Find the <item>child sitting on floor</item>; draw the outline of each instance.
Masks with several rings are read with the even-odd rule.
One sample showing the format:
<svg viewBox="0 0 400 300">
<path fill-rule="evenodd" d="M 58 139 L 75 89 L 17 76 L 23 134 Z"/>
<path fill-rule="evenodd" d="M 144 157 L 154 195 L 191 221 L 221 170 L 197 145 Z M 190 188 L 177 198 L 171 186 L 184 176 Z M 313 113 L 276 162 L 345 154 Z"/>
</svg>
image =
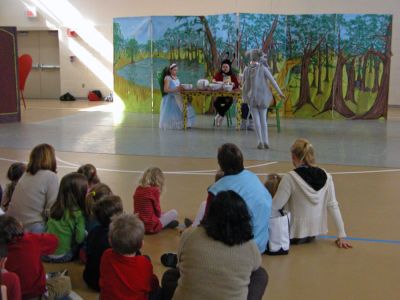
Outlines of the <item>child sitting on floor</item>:
<svg viewBox="0 0 400 300">
<path fill-rule="evenodd" d="M 100 200 L 107 196 L 112 195 L 112 191 L 111 191 L 110 187 L 103 183 L 99 182 L 91 187 L 88 191 L 85 200 L 85 210 L 84 214 L 86 223 L 85 224 L 86 235 L 88 235 L 99 223 L 94 213 L 94 205 Z M 79 257 L 81 262 L 85 264 L 87 259 L 87 239 L 85 239 L 79 253 Z"/>
<path fill-rule="evenodd" d="M 143 245 L 144 229 L 143 223 L 136 215 L 122 214 L 114 218 L 110 226 L 109 235 L 109 239 L 112 249 L 107 249 L 102 255 L 100 267 L 100 300 L 128 299 L 152 299 L 159 291 L 159 284 L 156 275 L 154 275 L 152 263 L 148 257 L 136 254 Z"/>
<path fill-rule="evenodd" d="M 146 233 L 157 233 L 164 228 L 175 228 L 180 224 L 177 220 L 178 212 L 174 209 L 162 213 L 160 206 L 160 195 L 163 191 L 165 179 L 161 170 L 155 166 L 147 169 L 143 174 L 139 182 L 139 184 L 133 196 L 134 204 L 134 213 L 137 214 L 144 224 Z"/>
<path fill-rule="evenodd" d="M 8 272 L 5 268 L 5 264 L 7 260 L 8 251 L 7 246 L 3 241 L 0 241 L 0 284 L 3 291 L 3 287 L 7 288 L 5 293 L 6 299 L 2 296 L 0 299 L 21 300 L 21 290 L 20 281 L 18 275 L 12 272 Z"/>
<path fill-rule="evenodd" d="M 112 194 L 112 192 L 109 186 L 103 183 L 97 183 L 90 188 L 86 196 L 85 202 L 86 211 L 85 215 L 86 219 L 86 223 L 85 227 L 87 232 L 89 233 L 98 223 L 95 216 L 94 215 L 93 208 L 96 202 L 107 196 L 113 195 Z"/>
<path fill-rule="evenodd" d="M 13 217 L 8 215 L 2 215 L 0 218 L 0 240 L 4 241 L 8 247 L 8 257 L 5 266 L 8 271 L 16 273 L 20 279 L 22 295 L 22 299 L 30 299 L 42 296 L 46 291 L 46 274 L 40 256 L 52 254 L 57 247 L 58 241 L 57 237 L 52 234 L 46 234 L 24 233 L 22 224 Z"/>
<path fill-rule="evenodd" d="M 88 184 L 87 178 L 84 175 L 74 172 L 64 176 L 61 181 L 57 199 L 50 211 L 50 218 L 47 223 L 47 232 L 55 234 L 59 239 L 59 244 L 57 249 L 53 255 L 46 256 L 42 258 L 44 261 L 58 263 L 71 261 L 76 257 L 79 252 L 79 246 L 83 243 L 85 236 L 85 219 L 84 212 L 86 211 L 85 204 L 85 200 Z"/>
<path fill-rule="evenodd" d="M 278 188 L 280 182 L 282 178 L 279 174 L 275 173 L 270 173 L 272 174 L 267 175 L 266 180 L 264 183 L 264 185 L 267 189 L 273 198 L 274 194 L 275 195 Z"/>
<path fill-rule="evenodd" d="M 84 280 L 88 286 L 100 292 L 99 282 L 100 272 L 100 263 L 102 255 L 106 249 L 110 248 L 108 235 L 109 231 L 109 225 L 113 216 L 121 214 L 123 211 L 123 207 L 121 199 L 119 196 L 106 196 L 94 204 L 93 212 L 99 224 L 91 230 L 87 238 L 87 260 L 83 275 Z"/>
<path fill-rule="evenodd" d="M 23 163 L 12 163 L 7 172 L 7 177 L 11 182 L 7 184 L 3 195 L 1 201 L 1 209 L 5 212 L 6 212 L 11 201 L 12 196 L 16 186 L 19 180 L 22 176 L 24 173 L 26 169 L 26 165 Z"/>
<path fill-rule="evenodd" d="M 89 189 L 96 184 L 100 183 L 100 180 L 97 174 L 97 170 L 94 165 L 90 164 L 86 164 L 79 167 L 80 168 L 76 171 L 81 174 L 82 174 L 86 177 L 88 181 Z"/>
</svg>

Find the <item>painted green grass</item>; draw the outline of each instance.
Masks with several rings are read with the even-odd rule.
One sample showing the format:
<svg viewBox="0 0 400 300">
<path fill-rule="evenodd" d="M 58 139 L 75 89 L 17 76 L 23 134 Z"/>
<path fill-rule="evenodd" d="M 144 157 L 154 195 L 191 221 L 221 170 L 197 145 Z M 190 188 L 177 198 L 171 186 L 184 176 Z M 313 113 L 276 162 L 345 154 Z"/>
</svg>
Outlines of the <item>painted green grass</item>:
<svg viewBox="0 0 400 300">
<path fill-rule="evenodd" d="M 122 100 L 125 106 L 125 111 L 132 112 L 140 112 L 147 113 L 152 112 L 152 102 L 151 89 L 146 87 L 138 86 L 133 83 L 126 80 L 118 75 L 119 74 L 114 73 L 114 88 L 115 92 Z"/>
</svg>

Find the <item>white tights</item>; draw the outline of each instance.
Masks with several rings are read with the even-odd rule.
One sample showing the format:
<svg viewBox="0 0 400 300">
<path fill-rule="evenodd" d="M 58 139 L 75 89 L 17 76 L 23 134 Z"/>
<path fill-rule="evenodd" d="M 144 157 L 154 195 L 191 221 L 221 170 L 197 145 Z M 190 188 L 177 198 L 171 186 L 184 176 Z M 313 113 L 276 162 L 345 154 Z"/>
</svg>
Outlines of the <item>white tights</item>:
<svg viewBox="0 0 400 300">
<path fill-rule="evenodd" d="M 175 209 L 171 209 L 173 210 L 170 210 L 161 214 L 160 221 L 163 227 L 163 228 L 171 222 L 175 220 L 177 220 L 178 213 L 177 212 Z"/>
<path fill-rule="evenodd" d="M 254 108 L 252 106 L 251 111 L 253 118 L 255 129 L 256 134 L 257 136 L 257 140 L 258 144 L 262 143 L 263 144 L 267 144 L 268 146 L 268 136 L 267 115 L 267 107 L 266 109 Z"/>
</svg>

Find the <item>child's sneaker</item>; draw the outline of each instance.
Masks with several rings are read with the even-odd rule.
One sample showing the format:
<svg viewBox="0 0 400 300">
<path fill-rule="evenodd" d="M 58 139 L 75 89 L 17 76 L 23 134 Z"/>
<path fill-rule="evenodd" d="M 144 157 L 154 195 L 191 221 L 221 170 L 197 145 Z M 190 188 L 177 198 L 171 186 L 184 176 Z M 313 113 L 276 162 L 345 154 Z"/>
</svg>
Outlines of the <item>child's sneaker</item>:
<svg viewBox="0 0 400 300">
<path fill-rule="evenodd" d="M 175 268 L 176 268 L 177 262 L 177 255 L 174 253 L 166 253 L 162 255 L 160 259 L 162 264 L 166 267 Z"/>
<path fill-rule="evenodd" d="M 174 229 L 179 226 L 179 222 L 176 220 L 174 220 L 172 221 L 165 226 L 164 228 Z"/>
<path fill-rule="evenodd" d="M 191 219 L 187 218 L 185 218 L 184 221 L 185 227 L 188 228 L 193 224 L 193 221 Z"/>
</svg>

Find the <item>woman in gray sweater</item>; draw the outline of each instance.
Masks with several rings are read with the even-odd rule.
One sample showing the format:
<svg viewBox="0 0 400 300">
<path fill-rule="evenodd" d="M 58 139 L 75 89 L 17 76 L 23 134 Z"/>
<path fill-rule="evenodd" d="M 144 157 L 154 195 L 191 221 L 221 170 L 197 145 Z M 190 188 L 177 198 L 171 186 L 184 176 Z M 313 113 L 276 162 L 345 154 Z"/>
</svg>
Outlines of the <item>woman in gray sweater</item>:
<svg viewBox="0 0 400 300">
<path fill-rule="evenodd" d="M 58 178 L 56 174 L 57 167 L 54 148 L 50 145 L 46 144 L 39 144 L 31 151 L 26 171 L 17 184 L 13 193 L 11 202 L 8 209 L 7 214 L 13 216 L 23 224 L 25 230 L 36 233 L 40 233 L 45 232 L 45 223 L 47 219 L 49 211 L 56 199 L 59 185 Z"/>
</svg>

